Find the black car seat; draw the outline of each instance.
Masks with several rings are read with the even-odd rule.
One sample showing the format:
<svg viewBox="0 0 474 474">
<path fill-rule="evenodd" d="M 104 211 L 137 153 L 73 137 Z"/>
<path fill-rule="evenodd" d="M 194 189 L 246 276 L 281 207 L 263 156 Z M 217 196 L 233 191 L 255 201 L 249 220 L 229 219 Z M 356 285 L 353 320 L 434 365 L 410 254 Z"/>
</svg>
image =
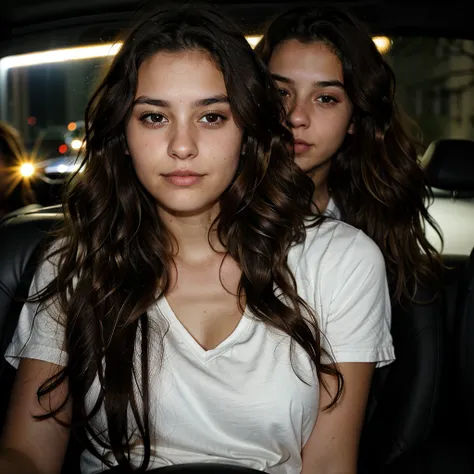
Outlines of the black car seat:
<svg viewBox="0 0 474 474">
<path fill-rule="evenodd" d="M 451 397 L 453 384 L 458 384 L 459 358 L 456 353 L 458 346 L 459 307 L 462 299 L 467 255 L 442 255 L 445 266 L 443 292 L 429 304 L 412 304 L 393 308 L 392 330 L 397 360 L 393 365 L 376 371 L 369 406 L 368 418 L 363 434 L 361 448 L 362 472 L 403 472 L 411 468 L 415 472 L 431 472 L 426 459 L 426 449 L 442 428 L 447 429 L 446 419 L 448 415 L 447 407 L 449 403 L 456 403 Z M 433 142 L 428 148 L 422 160 L 428 183 L 433 188 L 435 199 L 465 199 L 471 201 L 474 196 L 474 142 L 469 140 L 458 140 L 444 139 Z M 433 289 L 420 288 L 416 300 L 426 300 L 433 296 Z M 465 450 L 449 452 L 461 459 Z M 472 244 L 470 248 L 474 247 L 474 235 L 472 235 Z M 463 472 L 467 465 L 463 465 L 459 472 Z M 458 230 L 462 233 L 462 221 Z M 443 459 L 450 459 L 449 454 Z"/>
<path fill-rule="evenodd" d="M 392 308 L 392 333 L 396 356 L 396 362 L 375 371 L 369 402 L 366 422 L 362 433 L 360 455 L 360 472 L 379 474 L 386 470 L 399 459 L 417 450 L 430 436 L 434 428 L 437 416 L 443 379 L 444 338 L 443 331 L 444 303 L 443 297 L 432 290 L 419 288 L 416 298 L 425 304 L 406 303 L 403 307 L 398 305 Z"/>
<path fill-rule="evenodd" d="M 474 180 L 474 141 L 462 139 L 441 139 L 435 141 L 430 144 L 421 160 L 429 185 L 433 188 L 449 192 L 453 197 L 460 196 L 474 196 L 473 182 Z"/>
<path fill-rule="evenodd" d="M 468 214 L 461 212 L 455 215 L 457 219 L 453 220 L 451 215 L 449 221 L 454 228 L 446 228 L 447 222 L 442 222 L 442 230 L 449 232 L 451 236 L 461 233 L 463 237 L 463 251 L 455 254 L 443 254 L 443 260 L 445 265 L 444 278 L 444 313 L 442 323 L 442 331 L 445 344 L 441 388 L 438 398 L 437 413 L 435 419 L 435 425 L 427 439 L 416 449 L 402 456 L 385 471 L 388 474 L 444 474 L 449 471 L 458 474 L 474 474 L 474 458 L 471 452 L 473 442 L 472 435 L 473 417 L 473 350 L 468 341 L 473 341 L 473 319 L 468 316 L 472 311 L 472 258 L 468 271 L 467 266 L 468 255 L 474 246 L 474 232 L 467 231 L 465 227 L 474 223 L 467 221 L 474 210 L 474 142 L 469 140 L 451 139 L 442 139 L 434 142 L 429 146 L 422 160 L 428 182 L 434 191 L 435 205 L 429 209 L 435 219 L 439 216 L 434 211 L 437 200 L 451 200 L 463 205 L 462 210 L 468 210 Z M 471 437 L 466 435 L 471 428 Z M 456 206 L 451 209 L 456 213 Z"/>
<path fill-rule="evenodd" d="M 474 225 L 474 141 L 459 139 L 442 139 L 434 142 L 429 146 L 422 160 L 429 184 L 435 189 L 435 200 L 451 199 L 459 202 L 471 209 L 471 214 L 465 214 L 463 210 L 467 207 L 460 208 L 461 212 L 455 215 L 452 221 L 454 229 L 445 229 L 451 234 L 456 233 L 464 236 L 468 243 L 465 254 L 443 256 L 446 265 L 445 284 L 447 311 L 444 323 L 447 342 L 445 366 L 447 378 L 443 395 L 443 416 L 440 421 L 439 432 L 456 431 L 462 428 L 463 420 L 458 417 L 452 417 L 449 408 L 458 404 L 460 385 L 460 352 L 462 336 L 462 324 L 469 324 L 463 319 L 465 312 L 465 303 L 467 288 L 466 266 L 469 255 L 474 247 L 474 231 L 470 232 Z M 449 197 L 443 197 L 442 193 L 447 193 Z M 463 361 L 467 356 L 463 355 Z"/>
<path fill-rule="evenodd" d="M 12 338 L 24 300 L 28 295 L 29 289 L 39 258 L 39 253 L 47 235 L 63 219 L 59 207 L 53 207 L 42 212 L 29 208 L 16 211 L 5 217 L 0 224 L 0 341 L 2 357 L 0 361 L 0 432 L 2 431 L 11 390 L 15 375 L 15 370 L 4 360 L 3 355 Z M 72 440 L 62 474 L 79 474 L 79 459 L 80 447 Z"/>
<path fill-rule="evenodd" d="M 461 305 L 458 329 L 458 341 L 457 350 L 459 357 L 459 383 L 458 388 L 461 401 L 461 412 L 454 415 L 460 417 L 466 430 L 465 433 L 471 446 L 474 445 L 474 249 L 469 259 L 466 271 L 463 301 Z M 461 427 L 461 433 L 465 432 Z"/>
</svg>

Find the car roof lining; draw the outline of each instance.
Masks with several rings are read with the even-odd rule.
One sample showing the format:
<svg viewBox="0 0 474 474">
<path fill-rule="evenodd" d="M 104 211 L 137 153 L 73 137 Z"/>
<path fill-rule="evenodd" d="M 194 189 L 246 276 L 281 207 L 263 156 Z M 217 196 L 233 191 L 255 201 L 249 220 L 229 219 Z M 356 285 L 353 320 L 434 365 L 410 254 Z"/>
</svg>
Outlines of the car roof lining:
<svg viewBox="0 0 474 474">
<path fill-rule="evenodd" d="M 40 8 L 36 0 L 14 0 L 3 5 L 0 23 L 0 56 L 17 53 L 22 49 L 26 52 L 29 47 L 35 45 L 34 50 L 58 48 L 111 40 L 120 31 L 127 26 L 137 10 L 149 2 L 125 0 L 42 0 Z M 400 5 L 396 0 L 361 0 L 357 1 L 334 0 L 320 3 L 339 4 L 355 14 L 366 23 L 373 34 L 435 36 L 453 37 L 474 39 L 474 28 L 470 3 L 460 0 L 453 0 L 448 4 L 431 5 L 427 7 L 424 0 L 414 0 L 408 4 Z M 302 1 L 291 2 L 285 1 L 237 1 L 215 0 L 209 3 L 219 6 L 236 21 L 246 34 L 256 34 L 262 31 L 265 23 L 278 12 L 297 5 L 314 5 L 314 2 Z"/>
</svg>

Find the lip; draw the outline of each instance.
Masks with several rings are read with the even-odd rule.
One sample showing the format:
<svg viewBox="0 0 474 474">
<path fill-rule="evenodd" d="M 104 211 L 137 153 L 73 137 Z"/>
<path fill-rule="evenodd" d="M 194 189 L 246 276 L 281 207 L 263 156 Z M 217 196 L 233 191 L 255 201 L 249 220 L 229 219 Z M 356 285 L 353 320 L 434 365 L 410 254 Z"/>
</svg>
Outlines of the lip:
<svg viewBox="0 0 474 474">
<path fill-rule="evenodd" d="M 193 185 L 199 182 L 204 175 L 190 170 L 175 170 L 175 171 L 162 175 L 168 182 L 176 186 L 184 187 Z"/>
<path fill-rule="evenodd" d="M 301 139 L 295 139 L 294 142 L 294 150 L 295 154 L 300 154 L 304 153 L 309 150 L 312 145 Z"/>
<path fill-rule="evenodd" d="M 163 174 L 164 177 L 181 176 L 179 177 L 193 176 L 197 176 L 202 177 L 203 175 L 199 173 L 189 170 L 175 170 L 175 171 L 165 174 Z"/>
</svg>

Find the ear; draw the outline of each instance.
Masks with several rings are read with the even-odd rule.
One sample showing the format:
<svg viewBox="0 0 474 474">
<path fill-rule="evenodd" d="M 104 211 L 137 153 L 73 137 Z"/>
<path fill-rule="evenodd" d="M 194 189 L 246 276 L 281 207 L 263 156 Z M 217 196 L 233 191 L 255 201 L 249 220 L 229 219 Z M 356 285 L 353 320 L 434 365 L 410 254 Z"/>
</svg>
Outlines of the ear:
<svg viewBox="0 0 474 474">
<path fill-rule="evenodd" d="M 355 126 L 354 128 L 354 123 L 352 120 L 348 129 L 348 132 L 347 133 L 352 135 L 356 132 L 354 130 Z"/>
</svg>

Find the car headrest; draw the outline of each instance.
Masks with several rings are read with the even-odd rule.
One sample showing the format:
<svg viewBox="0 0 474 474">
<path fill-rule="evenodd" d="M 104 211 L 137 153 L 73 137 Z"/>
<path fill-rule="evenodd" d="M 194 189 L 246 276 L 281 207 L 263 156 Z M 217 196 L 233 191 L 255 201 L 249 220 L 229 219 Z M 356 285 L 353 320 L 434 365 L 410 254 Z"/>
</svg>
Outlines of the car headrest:
<svg viewBox="0 0 474 474">
<path fill-rule="evenodd" d="M 441 139 L 431 143 L 422 159 L 422 166 L 424 167 L 428 182 L 431 187 L 447 191 L 459 193 L 467 192 L 474 193 L 474 141 L 459 139 Z"/>
<path fill-rule="evenodd" d="M 16 209 L 13 211 L 4 215 L 0 219 L 0 226 L 4 223 L 12 220 L 18 217 L 33 216 L 39 214 L 62 215 L 63 211 L 62 205 L 59 204 L 46 207 L 44 207 L 38 204 L 33 204 Z"/>
</svg>

